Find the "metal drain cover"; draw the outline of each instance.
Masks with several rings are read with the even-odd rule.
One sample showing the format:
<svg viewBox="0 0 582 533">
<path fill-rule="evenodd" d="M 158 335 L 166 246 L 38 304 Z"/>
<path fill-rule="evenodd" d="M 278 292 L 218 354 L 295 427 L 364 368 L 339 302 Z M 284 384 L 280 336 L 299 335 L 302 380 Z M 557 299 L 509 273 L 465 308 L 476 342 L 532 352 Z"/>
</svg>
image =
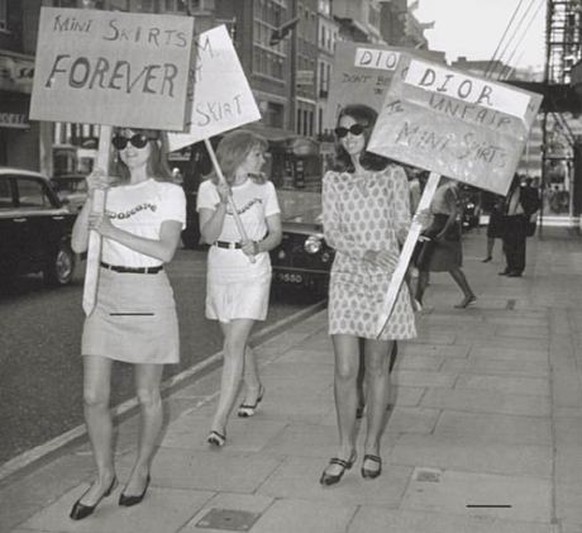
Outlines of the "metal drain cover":
<svg viewBox="0 0 582 533">
<path fill-rule="evenodd" d="M 260 517 L 260 513 L 253 513 L 239 510 L 211 508 L 196 525 L 196 528 L 207 529 L 212 529 L 234 531 L 248 531 Z"/>
</svg>

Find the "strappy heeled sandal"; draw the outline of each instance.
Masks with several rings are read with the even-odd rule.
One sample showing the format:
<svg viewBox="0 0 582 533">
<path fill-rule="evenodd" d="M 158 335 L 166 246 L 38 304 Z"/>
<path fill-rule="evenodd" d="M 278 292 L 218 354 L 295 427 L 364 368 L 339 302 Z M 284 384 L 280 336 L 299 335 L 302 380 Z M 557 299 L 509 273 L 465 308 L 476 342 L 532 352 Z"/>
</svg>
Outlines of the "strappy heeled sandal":
<svg viewBox="0 0 582 533">
<path fill-rule="evenodd" d="M 381 475 L 382 469 L 382 460 L 379 456 L 371 454 L 365 454 L 363 460 L 361 470 L 361 474 L 364 479 L 372 479 L 376 478 Z M 372 470 L 364 467 L 364 463 L 367 461 L 371 461 L 377 463 L 380 468 Z"/>
<path fill-rule="evenodd" d="M 208 436 L 207 439 L 208 444 L 212 445 L 213 446 L 220 447 L 224 446 L 224 445 L 226 441 L 226 432 L 222 434 L 214 430 L 212 430 Z"/>
<path fill-rule="evenodd" d="M 320 484 L 325 486 L 329 486 L 338 483 L 341 479 L 346 470 L 351 469 L 356 459 L 357 455 L 355 449 L 351 454 L 349 459 L 345 460 L 335 457 L 331 458 L 329 462 L 328 467 L 332 465 L 337 465 L 343 467 L 338 474 L 329 474 L 324 470 L 321 476 L 320 480 Z"/>
<path fill-rule="evenodd" d="M 265 388 L 261 385 L 259 390 L 259 394 L 255 403 L 251 405 L 242 403 L 238 408 L 237 413 L 238 417 L 246 418 L 254 415 L 258 406 L 262 400 L 265 392 Z"/>
</svg>

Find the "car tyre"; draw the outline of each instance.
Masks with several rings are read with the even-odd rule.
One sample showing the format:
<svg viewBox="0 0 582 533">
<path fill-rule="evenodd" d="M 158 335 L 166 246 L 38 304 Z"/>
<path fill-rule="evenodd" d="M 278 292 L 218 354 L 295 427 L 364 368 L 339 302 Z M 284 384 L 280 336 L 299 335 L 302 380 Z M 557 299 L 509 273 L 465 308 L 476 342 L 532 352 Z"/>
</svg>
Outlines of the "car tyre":
<svg viewBox="0 0 582 533">
<path fill-rule="evenodd" d="M 58 248 L 56 252 L 52 257 L 51 261 L 44 267 L 43 274 L 45 284 L 49 286 L 64 286 L 70 284 L 73 278 L 75 263 L 75 255 L 68 244 L 61 244 Z"/>
</svg>

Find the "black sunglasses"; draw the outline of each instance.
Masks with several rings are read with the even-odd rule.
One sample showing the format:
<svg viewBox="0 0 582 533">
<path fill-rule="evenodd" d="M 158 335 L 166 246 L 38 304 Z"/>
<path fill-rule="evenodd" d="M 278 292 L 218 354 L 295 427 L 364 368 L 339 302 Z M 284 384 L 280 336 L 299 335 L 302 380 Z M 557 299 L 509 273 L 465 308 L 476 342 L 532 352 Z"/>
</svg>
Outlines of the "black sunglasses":
<svg viewBox="0 0 582 533">
<path fill-rule="evenodd" d="M 339 139 L 346 137 L 348 133 L 356 136 L 361 135 L 364 131 L 365 127 L 362 125 L 357 123 L 348 128 L 342 127 L 338 127 L 334 130 L 336 135 Z"/>
<path fill-rule="evenodd" d="M 112 140 L 113 146 L 118 150 L 124 150 L 129 142 L 136 148 L 140 149 L 146 146 L 150 139 L 145 135 L 140 133 L 136 133 L 130 138 L 120 135 L 115 135 Z"/>
</svg>

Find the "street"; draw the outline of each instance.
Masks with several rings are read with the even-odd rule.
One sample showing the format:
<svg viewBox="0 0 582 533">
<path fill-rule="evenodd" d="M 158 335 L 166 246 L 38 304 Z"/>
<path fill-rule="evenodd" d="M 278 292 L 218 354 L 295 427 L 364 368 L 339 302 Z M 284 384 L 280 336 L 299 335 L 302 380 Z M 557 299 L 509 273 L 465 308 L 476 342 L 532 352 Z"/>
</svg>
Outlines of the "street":
<svg viewBox="0 0 582 533">
<path fill-rule="evenodd" d="M 39 275 L 1 281 L 0 287 L 0 406 L 0 425 L 2 432 L 0 443 L 0 464 L 83 423 L 82 388 L 82 359 L 79 354 L 81 333 L 84 316 L 81 307 L 84 261 L 77 264 L 73 285 L 59 289 L 46 289 Z M 164 379 L 171 377 L 203 360 L 221 349 L 221 334 L 217 323 L 206 320 L 204 314 L 206 255 L 204 251 L 180 250 L 168 268 L 176 299 L 181 332 L 181 364 L 165 367 Z M 256 325 L 255 332 L 292 314 L 315 302 L 309 295 L 298 293 L 288 293 L 272 301 L 267 322 Z M 112 407 L 133 397 L 133 377 L 131 365 L 116 363 L 112 379 Z"/>
</svg>

